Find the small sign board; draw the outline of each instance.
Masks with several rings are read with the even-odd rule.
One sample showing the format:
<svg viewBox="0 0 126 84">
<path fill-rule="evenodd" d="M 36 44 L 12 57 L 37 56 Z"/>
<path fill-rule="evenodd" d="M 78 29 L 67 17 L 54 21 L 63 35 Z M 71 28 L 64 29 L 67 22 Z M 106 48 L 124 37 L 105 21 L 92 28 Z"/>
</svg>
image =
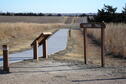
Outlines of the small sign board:
<svg viewBox="0 0 126 84">
<path fill-rule="evenodd" d="M 105 28 L 105 24 L 103 23 L 81 23 L 80 26 L 80 28 Z"/>
<path fill-rule="evenodd" d="M 52 33 L 50 32 L 44 32 L 38 36 L 32 43 L 31 45 L 32 47 L 37 40 L 38 42 L 38 44 L 41 45 L 43 41 L 44 42 Z"/>
</svg>

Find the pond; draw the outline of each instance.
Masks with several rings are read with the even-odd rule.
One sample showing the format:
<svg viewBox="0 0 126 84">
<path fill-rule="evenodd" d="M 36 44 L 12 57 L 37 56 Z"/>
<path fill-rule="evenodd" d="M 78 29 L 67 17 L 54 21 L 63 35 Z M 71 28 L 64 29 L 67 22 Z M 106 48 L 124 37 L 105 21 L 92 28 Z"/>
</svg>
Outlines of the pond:
<svg viewBox="0 0 126 84">
<path fill-rule="evenodd" d="M 55 33 L 51 36 L 50 35 L 50 39 L 49 37 L 47 44 L 48 42 L 48 50 L 47 48 L 48 52 L 48 55 L 50 55 L 65 49 L 67 45 L 68 33 L 68 29 L 61 29 Z M 22 51 L 23 52 L 18 52 L 13 54 L 9 54 L 9 64 L 12 63 L 22 61 L 28 59 L 33 59 L 33 51 L 31 48 L 30 50 Z M 38 54 L 40 58 L 42 55 L 42 47 L 41 45 L 38 49 Z M 0 66 L 4 65 L 3 64 L 3 56 L 0 56 Z"/>
</svg>

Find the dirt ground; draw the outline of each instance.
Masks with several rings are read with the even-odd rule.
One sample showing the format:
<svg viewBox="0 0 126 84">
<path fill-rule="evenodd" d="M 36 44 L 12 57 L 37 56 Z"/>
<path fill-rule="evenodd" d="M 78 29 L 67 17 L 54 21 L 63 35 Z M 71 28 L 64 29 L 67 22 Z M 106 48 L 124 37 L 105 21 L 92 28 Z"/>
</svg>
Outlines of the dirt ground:
<svg viewBox="0 0 126 84">
<path fill-rule="evenodd" d="M 66 49 L 57 53 L 53 54 L 54 55 L 48 56 L 51 58 L 44 60 L 46 59 L 41 58 L 37 63 L 35 60 L 28 60 L 16 63 L 10 65 L 10 72 L 12 73 L 6 74 L 2 74 L 2 71 L 0 71 L 1 72 L 0 77 L 0 84 L 125 84 L 126 80 L 126 60 L 116 58 L 112 58 L 112 56 L 105 56 L 105 66 L 104 68 L 100 67 L 100 48 L 97 46 L 88 38 L 87 42 L 88 44 L 87 51 L 88 51 L 87 55 L 88 63 L 87 65 L 84 64 L 83 60 L 83 41 L 82 32 L 79 30 L 73 30 L 72 29 L 71 34 L 68 40 L 68 44 Z"/>
</svg>

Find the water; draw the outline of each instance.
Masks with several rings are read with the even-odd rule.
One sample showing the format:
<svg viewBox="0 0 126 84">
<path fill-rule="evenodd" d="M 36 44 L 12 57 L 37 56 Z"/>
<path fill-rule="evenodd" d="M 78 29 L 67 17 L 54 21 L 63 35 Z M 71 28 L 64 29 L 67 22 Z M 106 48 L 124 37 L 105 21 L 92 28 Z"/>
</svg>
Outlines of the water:
<svg viewBox="0 0 126 84">
<path fill-rule="evenodd" d="M 61 29 L 58 31 L 49 38 L 47 44 L 48 42 L 48 50 L 47 48 L 48 52 L 48 56 L 49 55 L 53 54 L 57 52 L 65 49 L 67 45 L 68 30 L 69 29 Z M 20 61 L 28 59 L 33 59 L 33 50 L 31 49 L 32 50 L 28 50 L 16 53 L 12 54 L 9 54 L 9 63 L 19 62 Z M 38 53 L 39 57 L 42 56 L 42 47 L 41 45 L 38 49 Z M 0 56 L 0 66 L 4 65 L 3 64 L 3 58 L 4 57 Z"/>
</svg>

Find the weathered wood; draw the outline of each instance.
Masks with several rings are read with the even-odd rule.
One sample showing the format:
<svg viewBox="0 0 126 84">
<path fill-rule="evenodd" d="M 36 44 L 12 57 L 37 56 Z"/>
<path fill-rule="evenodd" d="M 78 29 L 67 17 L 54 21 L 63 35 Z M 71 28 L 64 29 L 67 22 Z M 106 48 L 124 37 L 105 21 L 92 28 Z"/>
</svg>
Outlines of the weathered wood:
<svg viewBox="0 0 126 84">
<path fill-rule="evenodd" d="M 48 58 L 47 51 L 47 40 L 45 40 L 43 44 L 43 58 L 47 58 L 46 59 Z"/>
<path fill-rule="evenodd" d="M 43 56 L 44 58 L 48 58 L 47 53 L 47 38 L 53 33 L 49 32 L 44 32 L 38 36 L 32 43 L 31 46 L 33 46 L 33 53 L 34 57 L 33 58 L 38 60 L 38 46 L 42 45 L 43 43 Z"/>
<path fill-rule="evenodd" d="M 7 45 L 3 45 L 3 70 L 7 72 L 9 72 L 9 68 L 8 57 L 8 49 Z"/>
<path fill-rule="evenodd" d="M 31 44 L 31 46 L 33 46 L 35 41 L 38 41 L 38 44 L 41 45 L 43 41 L 49 37 L 52 33 L 50 32 L 44 32 L 38 36 Z"/>
<path fill-rule="evenodd" d="M 43 39 L 39 42 L 39 46 L 43 44 L 45 40 L 47 40 L 50 35 L 45 35 L 44 38 L 45 39 Z"/>
<path fill-rule="evenodd" d="M 83 35 L 84 39 L 84 63 L 86 64 L 87 63 L 86 56 L 86 32 L 87 28 L 93 28 L 91 29 L 96 28 L 101 29 L 101 67 L 104 67 L 105 66 L 104 53 L 104 47 L 105 33 L 105 27 L 106 27 L 104 23 L 82 23 L 81 22 L 80 27 L 83 28 L 84 37 Z"/>
<path fill-rule="evenodd" d="M 104 45 L 105 35 L 105 31 L 104 33 L 105 29 L 106 28 L 101 28 L 101 67 L 104 67 L 105 66 L 104 53 Z"/>
<path fill-rule="evenodd" d="M 103 23 L 81 23 L 80 26 L 82 28 L 105 28 L 105 24 Z"/>
<path fill-rule="evenodd" d="M 33 52 L 34 58 L 32 58 L 38 60 L 38 41 L 35 41 L 33 47 Z"/>
<path fill-rule="evenodd" d="M 86 53 L 86 37 L 87 33 L 85 27 L 83 30 L 84 37 L 83 35 L 84 39 L 84 63 L 87 64 L 87 60 Z"/>
<path fill-rule="evenodd" d="M 71 39 L 71 27 L 69 30 L 69 36 Z"/>
</svg>

